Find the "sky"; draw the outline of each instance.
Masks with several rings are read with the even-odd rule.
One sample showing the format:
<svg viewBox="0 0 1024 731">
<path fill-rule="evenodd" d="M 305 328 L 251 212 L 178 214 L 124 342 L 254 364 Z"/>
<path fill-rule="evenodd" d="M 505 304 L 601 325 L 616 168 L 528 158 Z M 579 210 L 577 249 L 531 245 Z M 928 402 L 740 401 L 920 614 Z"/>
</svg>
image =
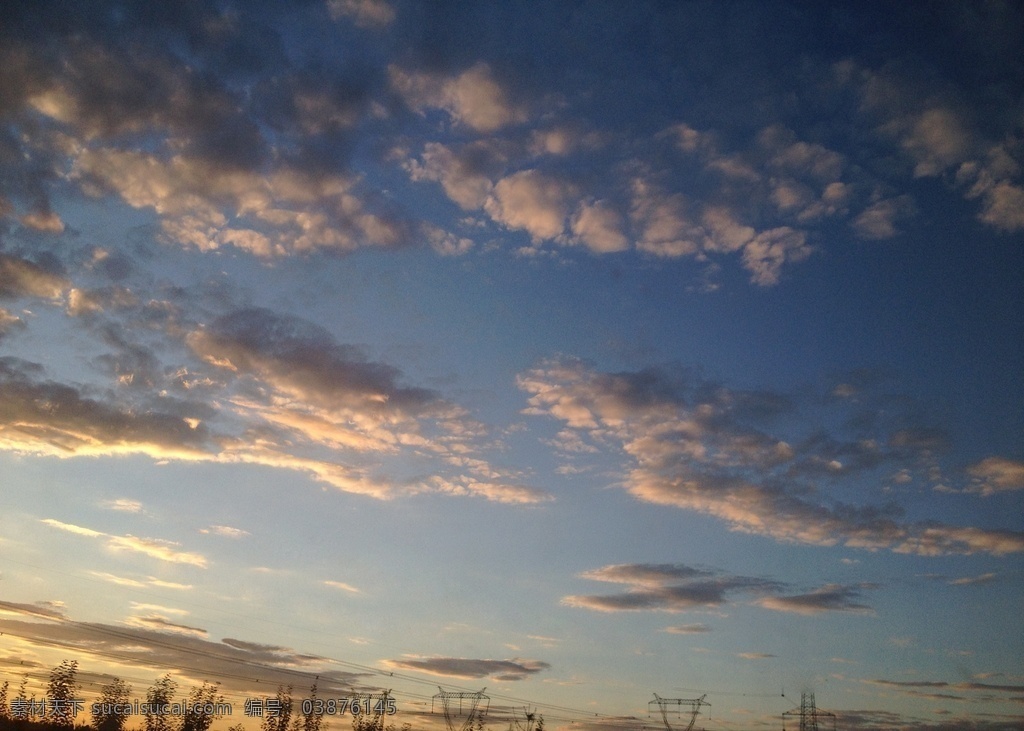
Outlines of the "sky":
<svg viewBox="0 0 1024 731">
<path fill-rule="evenodd" d="M 50 667 L 77 659 L 82 697 L 119 676 L 141 697 L 158 676 L 171 672 L 182 690 L 216 681 L 235 711 L 215 728 L 242 722 L 241 703 L 292 683 L 300 696 L 318 676 L 322 698 L 392 689 L 399 724 L 444 729 L 434 693 L 487 691 L 491 729 L 536 708 L 550 729 L 653 731 L 666 726 L 650 700 L 705 698 L 697 729 L 778 729 L 806 692 L 845 729 L 1008 731 L 1024 724 L 1024 5 L 1013 2 L 414 2 L 355 0 L 177 2 L 0 2 L 0 678 L 43 695 Z"/>
</svg>

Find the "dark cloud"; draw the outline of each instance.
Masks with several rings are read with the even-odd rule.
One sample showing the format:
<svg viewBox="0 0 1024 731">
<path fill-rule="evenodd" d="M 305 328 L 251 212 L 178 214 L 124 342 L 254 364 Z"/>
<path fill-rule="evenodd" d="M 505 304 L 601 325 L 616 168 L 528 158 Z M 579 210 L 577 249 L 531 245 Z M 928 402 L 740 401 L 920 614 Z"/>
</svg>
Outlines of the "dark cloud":
<svg viewBox="0 0 1024 731">
<path fill-rule="evenodd" d="M 158 618 L 129 618 L 126 625 L 70 621 L 62 615 L 39 613 L 34 605 L 15 605 L 0 602 L 0 608 L 11 609 L 19 614 L 62 620 L 57 622 L 24 621 L 0 616 L 0 630 L 6 635 L 21 638 L 30 645 L 66 648 L 84 665 L 94 658 L 125 664 L 161 668 L 171 672 L 182 672 L 199 677 L 219 677 L 224 692 L 250 692 L 256 682 L 269 687 L 312 684 L 319 675 L 319 690 L 325 694 L 347 695 L 353 689 L 369 690 L 367 674 L 344 672 L 330 669 L 330 660 L 317 656 L 286 652 L 268 654 L 264 650 L 237 647 L 207 639 L 199 634 L 203 631 Z"/>
<path fill-rule="evenodd" d="M 828 584 L 808 593 L 799 595 L 765 597 L 758 599 L 755 603 L 764 608 L 807 615 L 812 615 L 835 611 L 871 614 L 875 611 L 868 606 L 857 602 L 864 589 L 877 588 L 873 585 L 862 584 L 854 586 L 835 584 Z"/>
<path fill-rule="evenodd" d="M 582 573 L 580 578 L 618 583 L 645 585 L 650 584 L 663 584 L 681 580 L 689 580 L 698 577 L 710 576 L 712 572 L 692 567 L 682 564 L 615 564 Z"/>
<path fill-rule="evenodd" d="M 143 414 L 112 405 L 109 400 L 93 398 L 70 386 L 30 378 L 8 359 L 0 363 L 0 433 L 10 448 L 20 444 L 32 451 L 40 450 L 55 454 L 115 453 L 119 451 L 161 453 L 185 455 L 202 453 L 210 448 L 212 434 L 203 424 L 192 424 L 180 416 L 155 410 Z"/>
<path fill-rule="evenodd" d="M 516 681 L 525 679 L 550 668 L 550 664 L 542 661 L 521 659 L 501 660 L 436 657 L 419 659 L 397 659 L 385 661 L 393 667 L 416 670 L 436 675 L 469 679 L 491 677 L 499 681 Z"/>
<path fill-rule="evenodd" d="M 62 608 L 54 607 L 50 602 L 38 602 L 34 604 L 30 604 L 0 601 L 0 610 L 18 615 L 29 615 L 52 619 L 65 619 L 66 615 Z"/>
<path fill-rule="evenodd" d="M 682 564 L 618 564 L 583 573 L 580 578 L 629 584 L 631 588 L 625 592 L 607 595 L 571 595 L 561 599 L 564 605 L 606 612 L 633 611 L 659 611 L 678 612 L 697 608 L 719 606 L 729 600 L 733 594 L 746 593 L 760 594 L 780 591 L 784 585 L 774 581 L 751 577 L 719 575 L 711 570 L 698 570 Z"/>
<path fill-rule="evenodd" d="M 337 344 L 326 330 L 298 318 L 278 315 L 266 309 L 248 309 L 234 312 L 215 321 L 210 327 L 193 333 L 188 340 L 190 347 L 201 357 L 241 372 L 255 375 L 279 389 L 328 408 L 355 408 L 362 411 L 401 414 L 422 412 L 439 402 L 436 394 L 424 389 L 398 386 L 399 371 L 392 366 L 367 360 L 355 347 Z"/>
<path fill-rule="evenodd" d="M 35 297 L 51 299 L 58 298 L 70 284 L 65 278 L 49 271 L 28 260 L 0 253 L 0 298 L 12 299 L 20 297 Z"/>
</svg>

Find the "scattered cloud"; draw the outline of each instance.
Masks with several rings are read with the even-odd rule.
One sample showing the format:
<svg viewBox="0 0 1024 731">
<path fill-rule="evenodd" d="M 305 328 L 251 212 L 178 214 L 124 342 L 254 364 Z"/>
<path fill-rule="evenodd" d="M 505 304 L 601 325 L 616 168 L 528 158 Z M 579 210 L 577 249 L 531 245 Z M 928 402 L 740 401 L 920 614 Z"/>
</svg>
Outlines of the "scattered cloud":
<svg viewBox="0 0 1024 731">
<path fill-rule="evenodd" d="M 106 539 L 107 547 L 114 551 L 125 550 L 139 553 L 165 562 L 186 564 L 206 569 L 208 559 L 197 553 L 177 550 L 179 543 L 160 539 L 141 538 L 130 535 L 113 535 L 51 519 L 42 519 L 40 522 L 51 527 L 85 537 Z"/>
<path fill-rule="evenodd" d="M 675 366 L 616 373 L 597 372 L 579 360 L 564 359 L 546 362 L 518 376 L 519 387 L 529 394 L 527 414 L 549 416 L 563 423 L 566 430 L 619 445 L 626 464 L 625 490 L 644 502 L 672 506 L 718 517 L 734 530 L 773 537 L 778 541 L 875 549 L 888 548 L 896 552 L 924 555 L 988 553 L 998 555 L 1024 551 L 1024 534 L 1016 531 L 949 525 L 937 522 L 906 523 L 897 504 L 855 505 L 824 499 L 820 478 L 859 475 L 883 463 L 910 464 L 946 449 L 945 432 L 920 426 L 895 428 L 891 433 L 846 442 L 821 431 L 796 444 L 771 434 L 764 426 L 778 411 L 761 411 L 763 404 L 773 404 L 771 408 L 793 409 L 784 395 L 731 389 L 696 379 Z M 1014 473 L 998 463 L 998 469 L 976 467 L 974 473 L 1011 481 Z"/>
</svg>

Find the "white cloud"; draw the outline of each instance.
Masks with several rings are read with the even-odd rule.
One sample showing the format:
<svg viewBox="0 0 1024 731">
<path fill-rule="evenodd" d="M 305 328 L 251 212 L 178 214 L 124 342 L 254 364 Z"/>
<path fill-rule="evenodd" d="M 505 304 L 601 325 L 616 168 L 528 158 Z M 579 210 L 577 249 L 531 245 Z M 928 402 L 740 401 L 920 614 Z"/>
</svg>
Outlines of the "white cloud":
<svg viewBox="0 0 1024 731">
<path fill-rule="evenodd" d="M 628 240 L 622 232 L 623 218 L 603 201 L 597 201 L 592 203 L 581 203 L 572 221 L 572 232 L 591 250 L 597 253 L 605 253 L 623 251 L 628 248 Z"/>
<path fill-rule="evenodd" d="M 104 538 L 109 548 L 116 551 L 125 550 L 140 553 L 165 562 L 187 564 L 201 568 L 205 568 L 207 564 L 206 558 L 196 553 L 178 550 L 179 543 L 162 539 L 142 538 L 131 535 L 113 535 L 51 519 L 41 519 L 42 524 L 78 535 L 93 538 Z"/>
<path fill-rule="evenodd" d="M 899 197 L 880 200 L 874 203 L 858 215 L 851 224 L 857 234 L 863 238 L 876 240 L 892 238 L 899 233 L 896 227 L 896 221 L 903 219 L 913 214 L 916 209 L 910 196 L 904 195 Z"/>
<path fill-rule="evenodd" d="M 251 535 L 249 531 L 225 525 L 213 525 L 206 528 L 200 529 L 200 533 L 211 534 L 234 539 L 242 538 Z"/>
<path fill-rule="evenodd" d="M 339 589 L 351 593 L 362 593 L 361 590 L 347 583 L 331 580 L 325 580 L 320 583 L 326 586 Z"/>
<path fill-rule="evenodd" d="M 427 142 L 419 160 L 413 160 L 405 165 L 414 181 L 426 180 L 440 182 L 447 196 L 465 210 L 473 210 L 482 208 L 493 188 L 491 176 L 499 170 L 505 158 L 494 146 L 483 141 L 476 141 L 455 150 L 440 143 Z"/>
<path fill-rule="evenodd" d="M 806 244 L 806 237 L 804 232 L 786 227 L 780 227 L 759 233 L 744 246 L 742 259 L 746 269 L 751 272 L 751 282 L 763 286 L 770 286 L 778 283 L 782 267 L 785 263 L 792 263 L 804 260 L 813 252 L 812 248 Z"/>
<path fill-rule="evenodd" d="M 535 242 L 557 238 L 564 232 L 568 206 L 568 199 L 572 192 L 571 186 L 535 170 L 524 170 L 502 179 L 495 185 L 492 196 L 485 203 L 485 209 L 492 219 L 510 228 L 526 231 Z"/>
<path fill-rule="evenodd" d="M 392 86 L 414 110 L 421 111 L 432 108 L 444 110 L 457 122 L 479 132 L 490 133 L 508 125 L 526 121 L 527 115 L 524 109 L 512 103 L 507 92 L 494 77 L 487 63 L 479 62 L 454 78 L 429 73 L 407 72 L 394 65 L 389 68 L 389 75 Z"/>
</svg>

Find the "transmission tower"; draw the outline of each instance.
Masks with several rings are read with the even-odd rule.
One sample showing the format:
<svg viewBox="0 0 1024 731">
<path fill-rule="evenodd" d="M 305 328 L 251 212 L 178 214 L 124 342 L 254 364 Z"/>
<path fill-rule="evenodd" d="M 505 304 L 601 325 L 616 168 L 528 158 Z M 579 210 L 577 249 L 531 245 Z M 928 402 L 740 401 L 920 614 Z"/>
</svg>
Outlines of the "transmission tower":
<svg viewBox="0 0 1024 731">
<path fill-rule="evenodd" d="M 431 712 L 434 713 L 435 703 L 440 702 L 446 722 L 449 731 L 469 731 L 475 721 L 485 715 L 489 707 L 489 698 L 484 693 L 485 688 L 480 691 L 476 692 L 446 691 L 439 687 L 439 693 L 432 696 Z M 456 718 L 465 716 L 464 720 L 457 724 Z M 481 702 L 486 702 L 483 711 L 479 709 Z"/>
<path fill-rule="evenodd" d="M 824 717 L 830 717 L 832 720 L 832 729 L 835 731 L 836 723 L 836 718 L 835 714 L 817 709 L 815 703 L 814 693 L 809 691 L 805 691 L 801 693 L 801 702 L 799 708 L 788 711 L 783 714 L 783 731 L 785 731 L 785 720 L 787 716 L 794 716 L 799 715 L 800 720 L 799 731 L 819 731 L 819 726 L 818 719 Z"/>
<path fill-rule="evenodd" d="M 667 731 L 692 731 L 701 705 L 712 705 L 705 701 L 706 694 L 697 699 L 670 699 L 662 698 L 654 693 L 655 700 L 649 702 L 649 712 L 651 704 L 657 704 Z M 685 728 L 674 729 L 669 721 L 668 714 L 672 712 L 682 715 L 684 706 L 689 707 L 690 719 Z"/>
<path fill-rule="evenodd" d="M 512 709 L 512 715 L 509 727 L 509 731 L 535 731 L 537 727 L 536 724 L 538 717 L 535 711 L 530 711 L 527 706 L 523 711 L 524 713 L 525 723 L 521 722 L 515 713 L 515 709 Z"/>
</svg>

